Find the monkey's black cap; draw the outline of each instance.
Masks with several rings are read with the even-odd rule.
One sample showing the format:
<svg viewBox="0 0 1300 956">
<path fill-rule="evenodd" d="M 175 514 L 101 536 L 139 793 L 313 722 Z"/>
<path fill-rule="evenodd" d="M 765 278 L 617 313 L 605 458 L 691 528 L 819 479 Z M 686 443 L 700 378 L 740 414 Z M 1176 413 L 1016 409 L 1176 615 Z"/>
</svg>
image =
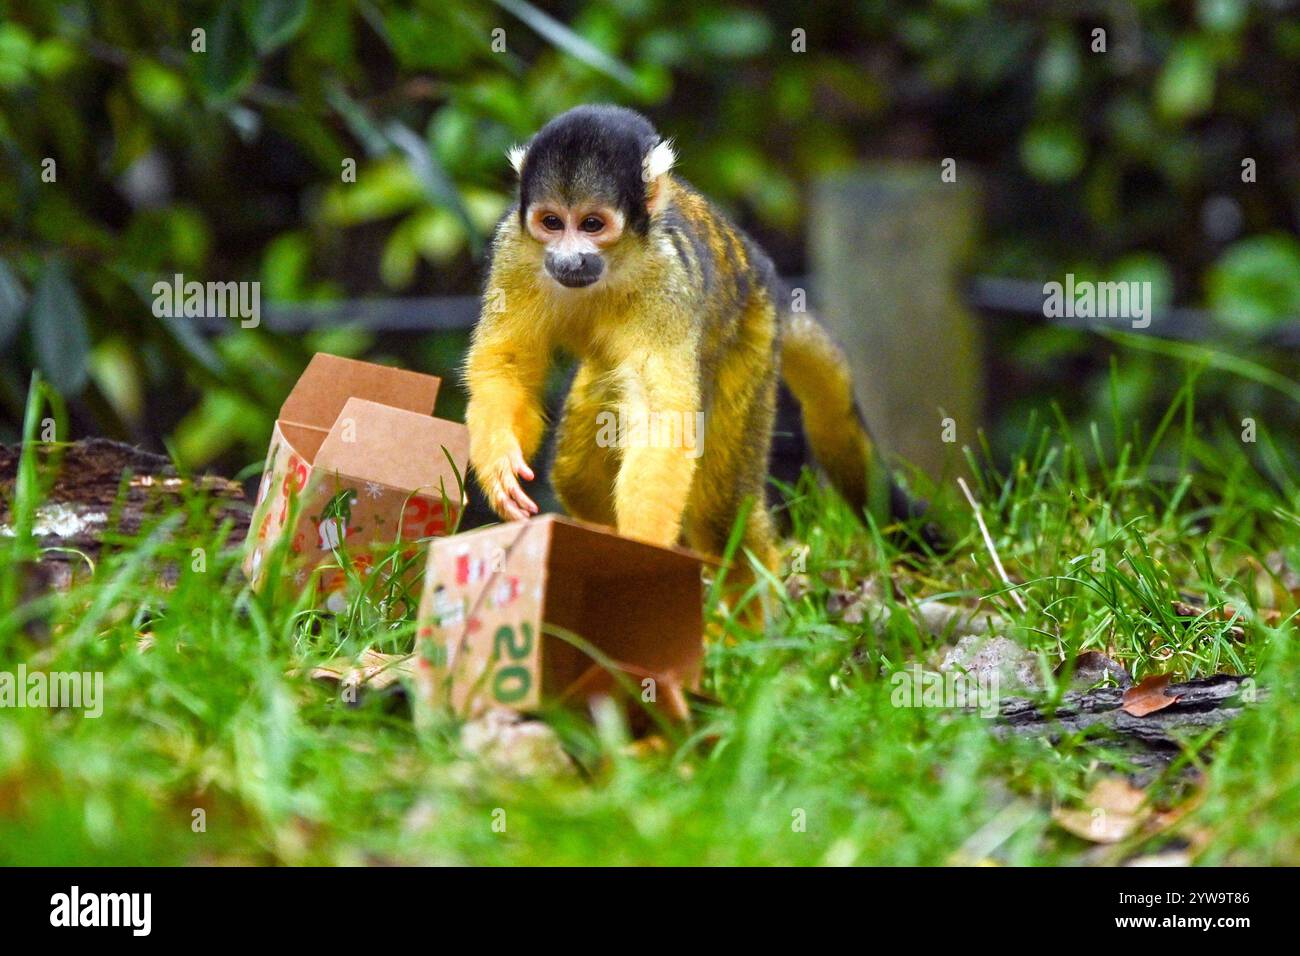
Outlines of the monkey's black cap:
<svg viewBox="0 0 1300 956">
<path fill-rule="evenodd" d="M 522 222 L 531 203 L 550 196 L 568 205 L 587 199 L 611 203 L 622 212 L 629 227 L 644 235 L 649 225 L 646 186 L 643 176 L 643 159 L 661 138 L 647 118 L 630 109 L 609 105 L 585 105 L 571 109 L 548 122 L 529 143 L 520 174 L 520 217 Z"/>
</svg>

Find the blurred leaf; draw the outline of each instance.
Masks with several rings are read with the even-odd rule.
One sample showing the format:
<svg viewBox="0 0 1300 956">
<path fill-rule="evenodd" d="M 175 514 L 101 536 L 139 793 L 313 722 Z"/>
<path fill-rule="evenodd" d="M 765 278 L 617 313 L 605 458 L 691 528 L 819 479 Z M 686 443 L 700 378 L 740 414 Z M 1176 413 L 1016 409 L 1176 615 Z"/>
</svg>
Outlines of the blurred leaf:
<svg viewBox="0 0 1300 956">
<path fill-rule="evenodd" d="M 154 113 L 165 114 L 180 107 L 186 96 L 185 83 L 178 74 L 154 61 L 142 58 L 133 62 L 127 74 L 128 81 L 136 100 Z"/>
<path fill-rule="evenodd" d="M 1055 31 L 1039 57 L 1036 67 L 1037 80 L 1040 92 L 1049 99 L 1061 99 L 1073 93 L 1078 85 L 1081 72 L 1080 58 L 1073 35 L 1068 30 Z"/>
<path fill-rule="evenodd" d="M 308 11 L 308 0 L 244 0 L 240 7 L 245 28 L 252 39 L 259 53 L 264 55 L 277 49 L 292 40 L 304 24 Z"/>
<path fill-rule="evenodd" d="M 178 425 L 174 437 L 174 447 L 182 463 L 192 468 L 203 466 L 241 440 L 248 442 L 265 442 L 265 436 L 270 425 L 267 414 L 239 393 L 225 389 L 216 389 L 205 394 L 199 407 L 190 412 Z"/>
<path fill-rule="evenodd" d="M 361 105 L 357 103 L 340 83 L 330 83 L 326 90 L 326 100 L 341 116 L 349 131 L 361 144 L 368 156 L 374 157 L 382 155 L 390 150 L 391 144 L 389 140 Z"/>
<path fill-rule="evenodd" d="M 54 259 L 47 263 L 37 282 L 32 300 L 30 318 L 33 344 L 39 368 L 62 395 L 71 396 L 79 394 L 85 385 L 91 343 L 84 312 L 64 262 L 60 259 Z"/>
<path fill-rule="evenodd" d="M 369 164 L 358 170 L 356 183 L 336 183 L 327 192 L 323 208 L 326 223 L 334 225 L 353 225 L 385 218 L 408 209 L 423 198 L 423 187 L 409 164 L 394 157 Z"/>
<path fill-rule="evenodd" d="M 73 44 L 59 37 L 50 37 L 40 41 L 33 51 L 31 60 L 33 69 L 43 77 L 49 79 L 57 79 L 70 70 L 78 62 L 78 50 Z"/>
<path fill-rule="evenodd" d="M 593 69 L 629 87 L 637 86 L 637 79 L 629 68 L 604 52 L 551 16 L 524 0 L 493 0 L 496 4 L 512 14 L 559 49 Z"/>
<path fill-rule="evenodd" d="M 165 315 L 156 317 L 168 337 L 191 363 L 190 368 L 201 368 L 214 379 L 223 380 L 229 377 L 223 360 L 190 321 L 182 317 L 173 317 Z M 115 277 L 135 294 L 152 316 L 154 298 L 150 279 L 120 263 L 112 268 Z M 171 276 L 165 276 L 159 281 L 171 281 Z"/>
<path fill-rule="evenodd" d="M 1116 97 L 1108 104 L 1105 115 L 1105 123 L 1110 140 L 1117 148 L 1135 156 L 1150 157 L 1162 141 L 1160 131 L 1152 115 L 1149 104 L 1144 99 L 1132 94 L 1124 94 Z"/>
<path fill-rule="evenodd" d="M 754 56 L 765 51 L 771 42 L 772 31 L 766 18 L 752 11 L 723 9 L 709 11 L 699 20 L 695 32 L 703 53 L 725 59 L 737 59 Z"/>
<path fill-rule="evenodd" d="M 1156 83 L 1155 100 L 1160 114 L 1168 119 L 1185 120 L 1205 112 L 1213 102 L 1215 79 L 1215 65 L 1208 44 L 1200 38 L 1188 38 L 1179 41 L 1172 50 Z"/>
<path fill-rule="evenodd" d="M 482 241 L 455 185 L 432 152 L 427 142 L 407 127 L 393 120 L 384 127 L 387 136 L 407 157 L 412 169 L 420 182 L 429 202 L 451 209 L 464 226 L 469 237 L 472 251 L 477 255 L 482 246 Z"/>
<path fill-rule="evenodd" d="M 286 302 L 301 301 L 311 255 L 309 239 L 300 232 L 290 232 L 277 237 L 268 244 L 263 254 L 261 270 L 264 297 L 271 302 Z"/>
<path fill-rule="evenodd" d="M 380 275 L 387 288 L 398 290 L 406 288 L 413 279 L 418 262 L 418 251 L 415 246 L 413 234 L 408 219 L 391 232 L 381 254 L 380 263 Z"/>
<path fill-rule="evenodd" d="M 262 119 L 258 112 L 237 102 L 227 102 L 220 109 L 221 115 L 228 121 L 243 143 L 251 144 L 258 138 L 262 127 Z"/>
<path fill-rule="evenodd" d="M 491 234 L 513 201 L 513 195 L 491 190 L 486 190 L 467 186 L 463 191 L 464 199 L 469 214 L 479 231 L 484 234 Z"/>
<path fill-rule="evenodd" d="M 651 31 L 639 38 L 636 49 L 638 58 L 666 66 L 675 67 L 687 60 L 690 54 L 690 47 L 684 33 L 674 29 L 665 28 Z"/>
<path fill-rule="evenodd" d="M 1209 30 L 1216 32 L 1234 32 L 1240 29 L 1246 20 L 1246 4 L 1241 0 L 1197 0 L 1197 20 Z"/>
<path fill-rule="evenodd" d="M 1169 266 L 1160 256 L 1148 253 L 1133 253 L 1118 260 L 1106 271 L 1107 281 L 1150 283 L 1150 306 L 1157 312 L 1165 310 L 1172 305 L 1173 293 L 1173 279 Z"/>
<path fill-rule="evenodd" d="M 1063 121 L 1032 126 L 1022 137 L 1020 154 L 1022 161 L 1031 174 L 1042 181 L 1054 183 L 1064 182 L 1073 179 L 1082 170 L 1085 159 L 1085 145 L 1078 128 Z"/>
<path fill-rule="evenodd" d="M 19 278 L 10 265 L 4 259 L 0 259 L 0 347 L 7 346 L 19 330 L 27 303 L 27 295 Z"/>
<path fill-rule="evenodd" d="M 415 213 L 410 220 L 411 236 L 415 247 L 423 257 L 436 265 L 446 264 L 463 249 L 466 243 L 466 234 L 463 226 L 455 216 L 442 209 L 432 208 Z"/>
<path fill-rule="evenodd" d="M 430 121 L 428 135 L 439 160 L 453 167 L 462 167 L 470 165 L 474 162 L 476 147 L 476 126 L 474 118 L 470 113 L 453 105 L 448 105 L 437 112 Z"/>
<path fill-rule="evenodd" d="M 31 35 L 17 23 L 0 23 L 0 88 L 20 86 L 28 81 L 28 68 L 32 51 Z"/>
<path fill-rule="evenodd" d="M 220 100 L 230 99 L 239 95 L 255 76 L 257 65 L 253 47 L 241 28 L 233 5 L 223 3 L 207 30 L 206 53 L 194 55 L 202 57 L 200 80 L 204 88 L 213 99 Z"/>
<path fill-rule="evenodd" d="M 314 330 L 304 335 L 304 345 L 309 353 L 320 351 L 347 357 L 364 358 L 369 350 L 373 348 L 375 343 L 375 333 L 359 324 L 351 324 L 328 327 Z"/>
<path fill-rule="evenodd" d="M 90 374 L 100 391 L 122 420 L 134 424 L 140 421 L 144 406 L 144 389 L 136 362 L 136 355 L 131 345 L 124 339 L 116 338 L 101 343 L 94 348 L 90 362 Z"/>
<path fill-rule="evenodd" d="M 469 24 L 456 17 L 430 17 L 425 10 L 393 8 L 367 15 L 367 19 L 384 39 L 402 67 L 407 70 L 426 70 L 440 72 L 460 72 L 468 67 L 477 51 L 490 49 L 490 37 L 485 29 L 480 33 L 468 28 Z M 508 63 L 511 58 L 507 56 L 500 58 Z"/>
<path fill-rule="evenodd" d="M 1287 320 L 1300 320 L 1300 242 L 1287 235 L 1249 237 L 1232 245 L 1210 269 L 1207 276 L 1207 289 L 1209 305 L 1221 323 L 1237 331 L 1252 335 L 1265 333 Z"/>
</svg>

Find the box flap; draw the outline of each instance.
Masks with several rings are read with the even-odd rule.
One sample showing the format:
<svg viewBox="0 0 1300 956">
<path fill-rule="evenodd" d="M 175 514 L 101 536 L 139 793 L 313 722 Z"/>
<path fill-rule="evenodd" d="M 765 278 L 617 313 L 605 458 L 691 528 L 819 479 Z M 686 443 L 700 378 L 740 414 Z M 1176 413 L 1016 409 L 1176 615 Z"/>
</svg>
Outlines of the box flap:
<svg viewBox="0 0 1300 956">
<path fill-rule="evenodd" d="M 690 716 L 689 704 L 679 676 L 670 672 L 659 672 L 618 661 L 611 661 L 612 669 L 620 673 L 622 680 L 603 665 L 594 663 L 564 691 L 560 699 L 564 703 L 585 703 L 597 697 L 626 698 L 630 687 L 632 695 L 640 695 L 643 681 L 648 677 L 656 682 L 656 704 L 663 714 L 673 721 L 687 721 Z"/>
<path fill-rule="evenodd" d="M 326 429 L 330 428 L 349 399 L 354 397 L 428 416 L 433 412 L 440 381 L 437 377 L 317 352 L 313 357 L 281 408 L 279 418 L 288 423 Z"/>
<path fill-rule="evenodd" d="M 395 488 L 438 497 L 444 487 L 449 500 L 457 504 L 457 480 L 443 448 L 450 454 L 464 480 L 468 459 L 469 433 L 465 426 L 408 410 L 354 397 L 347 400 L 316 455 L 314 467 L 323 471 L 375 482 Z"/>
<path fill-rule="evenodd" d="M 544 610 L 545 621 L 574 633 L 627 670 L 637 668 L 671 678 L 678 686 L 693 687 L 697 680 L 703 656 L 703 589 L 700 571 L 705 558 L 687 549 L 658 547 L 622 537 L 609 529 L 553 515 L 534 520 L 552 526 Z M 545 681 L 548 693 L 560 695 L 588 672 L 593 661 L 580 649 L 560 639 L 548 642 Z"/>
</svg>

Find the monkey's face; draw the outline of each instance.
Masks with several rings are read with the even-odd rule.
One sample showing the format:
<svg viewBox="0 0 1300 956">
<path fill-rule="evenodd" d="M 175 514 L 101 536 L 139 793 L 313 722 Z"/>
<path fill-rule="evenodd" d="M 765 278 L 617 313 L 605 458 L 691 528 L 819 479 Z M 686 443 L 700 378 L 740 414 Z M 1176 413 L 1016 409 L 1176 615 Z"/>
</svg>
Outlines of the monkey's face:
<svg viewBox="0 0 1300 956">
<path fill-rule="evenodd" d="M 528 231 L 533 238 L 544 246 L 543 266 L 550 279 L 571 290 L 595 285 L 607 272 L 606 255 L 624 234 L 624 216 L 616 207 L 608 203 L 588 202 L 572 205 L 546 200 L 530 204 L 525 219 Z"/>
<path fill-rule="evenodd" d="M 544 126 L 527 146 L 513 148 L 508 156 L 520 179 L 518 215 L 522 230 L 541 247 L 543 281 L 549 280 L 566 289 L 614 289 L 636 278 L 651 220 L 667 192 L 664 183 L 675 158 L 671 145 L 663 141 L 644 117 L 620 107 L 584 106 L 568 111 Z"/>
</svg>

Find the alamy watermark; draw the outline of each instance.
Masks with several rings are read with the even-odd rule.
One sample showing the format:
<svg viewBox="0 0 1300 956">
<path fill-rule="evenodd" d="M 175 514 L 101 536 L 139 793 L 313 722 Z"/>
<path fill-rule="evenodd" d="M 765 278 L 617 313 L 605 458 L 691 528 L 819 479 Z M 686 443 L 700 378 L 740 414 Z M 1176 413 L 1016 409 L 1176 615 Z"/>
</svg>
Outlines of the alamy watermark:
<svg viewBox="0 0 1300 956">
<path fill-rule="evenodd" d="M 913 664 L 894 673 L 890 679 L 892 686 L 891 703 L 898 708 L 931 708 L 976 709 L 982 717 L 991 718 L 998 716 L 1000 706 L 999 677 L 997 671 L 983 671 L 976 673 L 926 671 L 918 664 Z"/>
<path fill-rule="evenodd" d="M 646 411 L 619 404 L 616 411 L 604 410 L 596 415 L 597 432 L 596 445 L 602 448 L 658 448 L 683 449 L 691 459 L 701 456 L 705 421 L 704 412 Z"/>
<path fill-rule="evenodd" d="M 28 671 L 25 664 L 19 664 L 16 672 L 0 671 L 0 708 L 68 708 L 83 709 L 85 717 L 98 718 L 103 714 L 103 672 L 57 672 Z"/>
<path fill-rule="evenodd" d="M 1150 327 L 1152 315 L 1152 283 L 1148 281 L 1119 281 L 1097 282 L 1086 280 L 1076 280 L 1073 273 L 1068 273 L 1064 284 L 1057 282 L 1047 282 L 1043 287 L 1044 300 L 1043 315 L 1049 318 L 1109 318 L 1130 319 L 1133 329 Z"/>
<path fill-rule="evenodd" d="M 213 317 L 239 319 L 242 328 L 256 328 L 260 323 L 260 281 L 199 282 L 195 280 L 185 281 L 182 274 L 176 273 L 171 281 L 163 280 L 154 283 L 151 290 L 154 297 L 152 310 L 156 317 L 185 318 Z"/>
<path fill-rule="evenodd" d="M 50 925 L 54 927 L 123 927 L 131 929 L 134 936 L 140 937 L 151 935 L 152 894 L 147 892 L 134 892 L 108 893 L 82 892 L 79 886 L 73 885 L 68 893 L 57 893 L 51 896 Z"/>
</svg>

